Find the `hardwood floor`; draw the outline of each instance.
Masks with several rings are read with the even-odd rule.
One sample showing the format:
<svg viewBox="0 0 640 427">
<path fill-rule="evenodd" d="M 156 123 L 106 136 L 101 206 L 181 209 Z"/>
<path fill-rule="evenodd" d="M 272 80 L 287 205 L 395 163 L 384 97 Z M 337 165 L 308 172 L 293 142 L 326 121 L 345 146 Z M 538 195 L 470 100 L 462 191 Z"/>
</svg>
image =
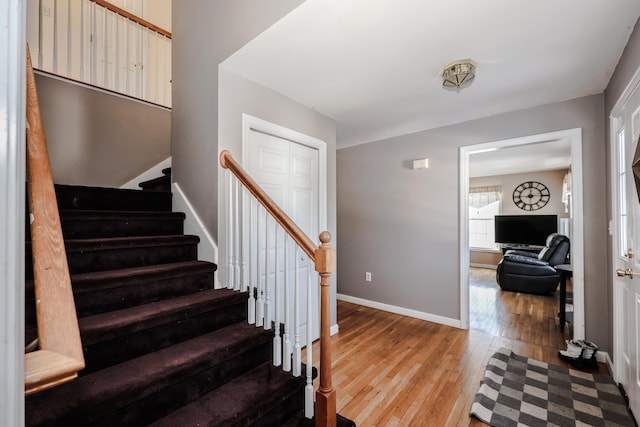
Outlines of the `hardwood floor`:
<svg viewBox="0 0 640 427">
<path fill-rule="evenodd" d="M 560 365 L 568 366 L 557 358 L 558 348 L 565 348 L 564 338 L 560 332 L 557 317 L 557 299 L 553 296 L 537 296 L 501 291 L 495 282 L 493 270 L 472 269 L 471 300 L 471 328 L 467 331 L 343 302 L 338 300 L 338 313 L 339 333 L 332 338 L 333 362 L 333 383 L 337 391 L 338 411 L 361 426 L 485 426 L 468 413 L 489 357 L 500 347 L 507 347 L 521 355 Z M 314 344 L 314 362 L 317 362 L 319 350 L 318 344 Z M 606 372 L 606 367 L 602 364 L 599 371 Z"/>
</svg>

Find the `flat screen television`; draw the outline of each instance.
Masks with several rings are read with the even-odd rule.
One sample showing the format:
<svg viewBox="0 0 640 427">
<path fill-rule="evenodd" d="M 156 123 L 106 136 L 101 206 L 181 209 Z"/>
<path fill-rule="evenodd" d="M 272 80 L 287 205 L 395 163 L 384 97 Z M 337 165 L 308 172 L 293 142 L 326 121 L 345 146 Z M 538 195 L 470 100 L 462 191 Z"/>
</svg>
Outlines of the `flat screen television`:
<svg viewBox="0 0 640 427">
<path fill-rule="evenodd" d="M 558 226 L 558 219 L 557 215 L 495 215 L 495 241 L 496 243 L 544 246 L 548 235 L 557 232 Z"/>
</svg>

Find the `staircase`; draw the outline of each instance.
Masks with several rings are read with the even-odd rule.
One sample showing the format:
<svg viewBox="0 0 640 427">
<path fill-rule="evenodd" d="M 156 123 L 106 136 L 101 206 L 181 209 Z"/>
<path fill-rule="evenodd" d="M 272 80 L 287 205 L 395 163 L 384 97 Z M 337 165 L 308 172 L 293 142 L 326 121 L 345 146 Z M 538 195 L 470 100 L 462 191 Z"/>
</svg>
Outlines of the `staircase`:
<svg viewBox="0 0 640 427">
<path fill-rule="evenodd" d="M 56 185 L 56 191 L 85 357 L 86 367 L 75 381 L 29 396 L 25 400 L 27 426 L 211 426 L 291 426 L 314 425 L 303 417 L 305 375 L 297 378 L 272 365 L 272 332 L 247 324 L 247 293 L 212 288 L 216 264 L 197 260 L 198 237 L 183 234 L 184 214 L 171 212 L 171 193 L 154 187 L 152 191 L 129 190 Z M 29 235 L 27 226 L 26 259 L 26 343 L 35 339 L 35 313 Z M 356 425 L 339 416 L 338 425 Z"/>
</svg>

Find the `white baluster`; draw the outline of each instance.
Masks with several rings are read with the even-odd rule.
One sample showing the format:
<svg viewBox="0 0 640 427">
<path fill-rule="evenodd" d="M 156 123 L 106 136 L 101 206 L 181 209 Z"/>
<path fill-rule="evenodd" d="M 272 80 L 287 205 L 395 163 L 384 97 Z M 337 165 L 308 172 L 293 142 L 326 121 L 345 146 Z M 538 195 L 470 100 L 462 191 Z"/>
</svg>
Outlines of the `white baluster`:
<svg viewBox="0 0 640 427">
<path fill-rule="evenodd" d="M 230 172 L 228 175 L 227 208 L 226 233 L 227 237 L 226 248 L 226 259 L 227 259 L 224 277 L 226 281 L 226 287 L 229 289 L 233 289 L 233 275 L 234 271 L 233 266 L 233 248 L 234 244 L 233 237 L 233 218 L 234 214 L 233 191 L 233 185 L 234 177 Z"/>
<path fill-rule="evenodd" d="M 59 23 L 58 18 L 58 4 L 57 0 L 54 0 L 53 11 L 54 18 L 53 21 L 53 62 L 52 67 L 53 73 L 58 73 L 58 27 Z"/>
<path fill-rule="evenodd" d="M 240 205 L 241 201 L 240 194 L 240 184 L 238 180 L 234 178 L 234 200 L 235 210 L 233 219 L 234 227 L 233 225 L 234 257 L 233 261 L 234 271 L 234 285 L 233 289 L 239 292 L 241 288 L 240 281 L 240 266 L 241 248 L 240 225 L 240 211 L 241 213 Z"/>
<path fill-rule="evenodd" d="M 280 366 L 282 363 L 282 343 L 280 333 L 280 314 L 281 306 L 280 283 L 280 258 L 279 254 L 280 250 L 279 228 L 276 224 L 275 231 L 276 234 L 275 239 L 275 286 L 274 293 L 275 305 L 274 316 L 273 316 L 275 324 L 275 333 L 273 347 L 273 362 L 274 366 Z"/>
<path fill-rule="evenodd" d="M 294 339 L 293 362 L 293 375 L 297 377 L 301 375 L 301 355 L 300 332 L 300 308 L 299 275 L 299 250 L 297 244 L 295 248 L 294 277 L 294 322 L 293 326 L 294 330 Z"/>
<path fill-rule="evenodd" d="M 264 315 L 264 329 L 268 331 L 271 327 L 271 316 L 272 308 L 271 304 L 270 279 L 271 272 L 270 257 L 270 239 L 271 235 L 269 223 L 270 217 L 269 213 L 265 210 L 265 283 L 265 292 Z"/>
<path fill-rule="evenodd" d="M 72 30 L 75 24 L 72 21 L 72 10 L 71 1 L 69 0 L 67 2 L 67 32 L 66 30 L 67 36 L 67 70 L 66 72 L 68 77 L 74 77 L 72 74 L 72 59 L 73 55 L 72 42 L 73 37 L 72 36 Z"/>
<path fill-rule="evenodd" d="M 248 225 L 249 229 L 248 242 L 248 274 L 249 295 L 248 304 L 248 324 L 256 324 L 256 302 L 254 294 L 255 289 L 255 285 L 251 283 L 254 277 L 252 274 L 252 270 L 255 264 L 253 261 L 253 245 L 254 237 L 257 233 L 253 232 L 254 221 L 253 220 L 253 200 L 250 196 L 248 200 L 249 208 L 249 216 Z"/>
<path fill-rule="evenodd" d="M 283 357 L 283 370 L 287 372 L 292 370 L 291 361 L 292 347 L 290 335 L 290 319 L 291 315 L 290 292 L 291 283 L 290 276 L 290 254 L 289 249 L 290 247 L 288 235 L 285 234 L 284 239 L 285 239 L 284 246 L 284 276 L 285 280 L 284 287 L 284 331 L 283 338 L 284 342 Z"/>
<path fill-rule="evenodd" d="M 313 302 L 312 293 L 312 283 L 311 262 L 307 257 L 307 301 L 306 305 L 307 317 L 307 322 L 306 365 L 305 407 L 305 418 L 312 418 L 314 414 L 314 393 L 312 373 L 313 368 L 312 349 L 313 342 L 312 327 Z"/>
<path fill-rule="evenodd" d="M 81 15 L 80 29 L 80 80 L 84 81 L 86 80 L 85 73 L 85 7 L 86 1 L 82 1 L 80 4 L 80 17 Z"/>
<path fill-rule="evenodd" d="M 97 83 L 97 75 L 96 77 L 97 67 L 96 63 L 97 59 L 97 41 L 95 36 L 96 22 L 97 5 L 93 1 L 91 4 L 91 17 L 90 30 L 91 38 L 90 51 L 91 55 L 90 74 L 90 83 L 95 84 Z"/>
<path fill-rule="evenodd" d="M 258 244 L 257 247 L 256 260 L 257 278 L 256 276 L 257 284 L 257 296 L 256 323 L 257 327 L 263 326 L 264 318 L 263 285 L 261 279 L 261 266 L 263 257 L 260 256 L 261 244 L 261 240 L 262 230 L 260 216 L 260 206 L 258 203 L 257 208 L 257 240 Z"/>
<path fill-rule="evenodd" d="M 43 69 L 43 43 L 44 39 L 43 28 L 43 0 L 39 0 L 38 23 L 38 54 L 37 56 L 38 64 L 37 68 Z"/>
</svg>

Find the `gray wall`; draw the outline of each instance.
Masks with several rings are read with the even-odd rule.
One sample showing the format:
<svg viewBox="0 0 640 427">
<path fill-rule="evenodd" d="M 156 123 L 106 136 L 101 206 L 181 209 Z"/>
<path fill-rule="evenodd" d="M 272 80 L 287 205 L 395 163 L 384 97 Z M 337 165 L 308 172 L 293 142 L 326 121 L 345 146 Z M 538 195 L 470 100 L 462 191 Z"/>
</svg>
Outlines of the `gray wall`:
<svg viewBox="0 0 640 427">
<path fill-rule="evenodd" d="M 332 235 L 332 246 L 336 245 L 336 127 L 335 121 L 291 100 L 280 94 L 221 68 L 219 76 L 219 143 L 217 147 L 221 150 L 228 149 L 239 162 L 242 158 L 242 113 L 247 114 L 324 141 L 327 145 L 327 222 L 328 230 Z M 336 294 L 336 274 L 332 274 L 332 283 L 331 308 L 332 306 L 331 325 L 336 324 L 335 302 Z M 218 193 L 223 196 L 223 171 L 220 167 L 218 181 Z M 225 222 L 225 211 L 220 211 L 218 221 L 221 230 Z M 220 247 L 224 247 L 225 233 L 219 233 Z M 319 243 L 318 236 L 309 236 L 314 242 Z M 222 198 L 218 201 L 222 204 Z"/>
<path fill-rule="evenodd" d="M 640 20 L 637 22 L 613 75 L 605 91 L 606 153 L 606 163 L 608 170 L 610 167 L 611 140 L 609 116 L 613 108 L 634 75 L 640 68 Z M 610 328 L 608 348 L 613 349 L 613 312 L 612 308 L 613 298 L 613 268 L 609 262 L 607 276 L 607 280 L 609 299 L 609 322 Z M 607 204 L 608 208 L 607 215 L 608 219 L 612 217 L 611 207 L 615 201 L 610 193 L 611 186 L 609 170 L 607 173 Z M 613 243 L 611 236 L 608 236 L 608 247 L 607 260 L 611 260 Z M 612 353 L 612 360 L 615 360 Z"/>
<path fill-rule="evenodd" d="M 502 195 L 501 214 L 508 215 L 534 214 L 541 215 L 556 214 L 560 218 L 570 216 L 565 211 L 565 206 L 561 201 L 563 180 L 565 175 L 568 171 L 567 169 L 559 170 L 535 172 L 471 178 L 469 182 L 470 187 L 495 186 L 500 186 L 502 189 Z M 542 208 L 533 212 L 527 212 L 520 209 L 513 202 L 512 196 L 515 188 L 524 181 L 537 181 L 546 185 L 550 192 L 550 198 L 548 203 Z M 471 155 L 471 162 L 473 162 L 473 155 Z"/>
<path fill-rule="evenodd" d="M 172 143 L 172 179 L 178 183 L 209 232 L 217 242 L 217 220 L 218 202 L 217 187 L 218 165 L 218 64 L 300 4 L 304 0 L 231 0 L 184 0 L 172 2 L 172 100 L 173 104 Z"/>
<path fill-rule="evenodd" d="M 606 217 L 606 168 L 604 138 L 604 96 L 600 94 L 466 122 L 459 124 L 338 150 L 337 157 L 338 203 L 338 293 L 403 307 L 449 318 L 460 319 L 459 309 L 458 147 L 573 128 L 582 128 L 584 181 L 585 283 L 586 337 L 606 347 L 609 335 L 608 299 L 606 269 L 607 222 Z M 430 158 L 430 169 L 410 170 L 408 163 L 411 159 Z M 373 272 L 373 282 L 364 281 L 364 271 Z"/>
<path fill-rule="evenodd" d="M 170 156 L 170 136 L 171 114 L 169 110 L 47 76 L 36 74 L 36 82 L 54 181 L 63 184 L 74 184 L 94 186 L 120 186 Z"/>
</svg>

